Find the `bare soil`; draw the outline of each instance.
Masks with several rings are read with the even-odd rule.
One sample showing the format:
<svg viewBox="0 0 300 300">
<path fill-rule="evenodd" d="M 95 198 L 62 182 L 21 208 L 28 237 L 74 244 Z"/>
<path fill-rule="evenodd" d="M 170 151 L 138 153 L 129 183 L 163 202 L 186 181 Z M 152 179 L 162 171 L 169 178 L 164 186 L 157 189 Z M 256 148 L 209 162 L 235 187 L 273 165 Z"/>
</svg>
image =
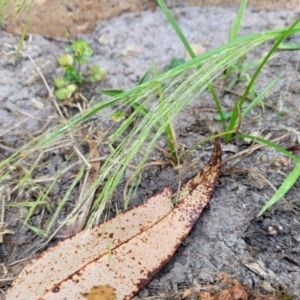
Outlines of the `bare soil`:
<svg viewBox="0 0 300 300">
<path fill-rule="evenodd" d="M 178 293 L 190 287 L 197 289 L 208 283 L 217 283 L 219 273 L 226 273 L 248 287 L 265 293 L 280 289 L 300 300 L 300 216 L 299 181 L 284 198 L 261 217 L 256 217 L 260 209 L 274 193 L 268 181 L 278 188 L 295 165 L 273 149 L 264 147 L 243 158 L 238 165 L 231 169 L 242 157 L 231 160 L 225 164 L 218 184 L 208 205 L 188 237 L 171 260 L 134 299 L 141 299 L 154 296 L 158 299 L 175 299 Z M 0 73 L 2 79 L 0 83 L 1 160 L 6 157 L 22 144 L 59 121 L 54 108 L 48 98 L 47 90 L 36 69 L 26 54 L 30 55 L 42 72 L 49 84 L 53 87 L 53 78 L 62 73 L 55 59 L 63 52 L 64 43 L 39 36 L 28 37 L 19 57 L 15 59 L 13 50 L 19 38 L 0 31 L 1 41 Z M 154 59 L 160 71 L 174 58 L 186 58 L 185 50 L 161 11 L 130 13 L 99 23 L 92 34 L 80 36 L 89 42 L 94 54 L 91 60 L 107 70 L 106 80 L 99 84 L 89 86 L 85 93 L 86 98 L 98 97 L 97 91 L 104 89 L 127 89 L 136 85 Z M 255 86 L 257 92 L 261 92 L 276 75 L 283 76 L 264 100 L 265 110 L 259 104 L 242 123 L 241 132 L 252 134 L 257 131 L 271 139 L 289 134 L 278 143 L 286 148 L 299 142 L 300 134 L 299 68 L 300 52 L 280 51 L 268 64 L 258 79 Z M 226 42 L 231 23 L 234 19 L 237 7 L 177 7 L 173 12 L 188 41 L 201 51 L 209 50 Z M 16 231 L 14 235 L 4 235 L 4 241 L 0 246 L 0 261 L 3 265 L 2 278 L 15 277 L 29 260 L 14 264 L 15 261 L 27 258 L 33 246 L 40 238 L 20 221 L 26 216 L 27 209 L 7 208 L 5 218 L 8 229 Z M 221 124 L 214 119 L 216 114 L 211 97 L 208 92 L 204 92 L 201 96 L 179 114 L 174 123 L 180 144 L 189 147 L 219 129 Z M 131 205 L 137 205 L 166 186 L 171 186 L 175 193 L 178 183 L 178 172 L 171 166 L 154 166 L 144 169 L 136 197 L 132 200 Z M 243 20 L 241 34 L 287 26 L 298 16 L 294 11 L 269 11 L 248 9 Z M 182 170 L 182 182 L 192 177 L 208 159 L 212 150 L 211 144 L 207 143 L 192 153 Z M 251 146 L 246 141 L 239 139 L 228 145 L 223 144 L 223 160 Z M 236 94 L 220 90 L 223 106 L 231 110 L 236 99 Z M 272 45 L 268 43 L 248 55 L 247 61 L 262 58 Z M 124 177 L 114 200 L 121 205 L 121 197 L 126 180 Z M 53 165 L 59 165 L 63 159 L 57 152 L 53 157 Z M 152 159 L 164 159 L 160 151 L 154 151 Z M 5 292 L 11 281 L 1 282 L 1 289 Z M 242 93 L 244 85 L 240 84 L 233 88 L 238 93 Z M 167 150 L 166 142 L 163 137 L 159 142 L 159 146 Z M 53 166 L 46 166 L 45 175 L 55 171 Z M 60 192 L 65 191 L 67 182 L 62 182 Z M 299 43 L 300 38 L 296 36 L 292 40 Z M 41 211 L 36 211 L 38 220 Z"/>
</svg>

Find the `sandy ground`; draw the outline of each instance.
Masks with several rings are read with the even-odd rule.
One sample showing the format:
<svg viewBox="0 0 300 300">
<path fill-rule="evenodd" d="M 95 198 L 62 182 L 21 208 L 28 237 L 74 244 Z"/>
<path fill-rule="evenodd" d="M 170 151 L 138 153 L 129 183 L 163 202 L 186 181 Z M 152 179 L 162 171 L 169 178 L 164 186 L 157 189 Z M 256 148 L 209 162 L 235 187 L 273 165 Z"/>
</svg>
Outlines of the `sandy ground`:
<svg viewBox="0 0 300 300">
<path fill-rule="evenodd" d="M 244 159 L 233 172 L 226 172 L 234 161 L 225 165 L 218 184 L 210 202 L 188 237 L 172 259 L 138 295 L 136 299 L 160 295 L 160 299 L 171 299 L 176 293 L 189 287 L 198 287 L 208 282 L 215 284 L 219 274 L 225 272 L 252 288 L 267 292 L 270 284 L 275 290 L 282 286 L 290 293 L 300 297 L 300 216 L 299 183 L 298 181 L 285 198 L 293 206 L 293 210 L 282 200 L 261 218 L 255 218 L 261 207 L 273 194 L 272 188 L 254 172 L 258 172 L 277 187 L 294 166 L 272 149 L 264 148 L 253 153 Z M 13 48 L 18 44 L 18 38 L 1 31 L 0 84 L 0 113 L 1 159 L 9 155 L 26 140 L 40 133 L 44 128 L 56 122 L 54 109 L 47 96 L 47 90 L 36 68 L 28 56 L 32 58 L 42 72 L 49 84 L 53 87 L 53 76 L 59 76 L 61 71 L 56 61 L 64 46 L 64 42 L 46 39 L 40 36 L 33 36 L 28 38 L 19 57 L 15 60 Z M 154 60 L 161 73 L 172 58 L 186 58 L 186 52 L 175 33 L 162 13 L 158 9 L 154 12 L 132 13 L 98 24 L 93 33 L 81 36 L 89 42 L 94 54 L 91 60 L 107 70 L 106 80 L 98 85 L 91 86 L 86 95 L 90 97 L 97 97 L 97 91 L 105 88 L 126 89 L 135 86 Z M 259 78 L 256 87 L 258 93 L 279 73 L 283 77 L 265 98 L 266 108 L 265 113 L 259 105 L 243 123 L 242 132 L 249 133 L 260 130 L 263 136 L 269 134 L 274 138 L 290 133 L 280 144 L 285 147 L 291 146 L 299 136 L 300 105 L 299 96 L 299 70 L 300 52 L 280 52 L 268 65 Z M 237 7 L 179 7 L 172 10 L 187 39 L 201 52 L 211 49 L 226 42 L 231 24 L 235 16 Z M 218 128 L 220 124 L 214 120 L 215 112 L 209 93 L 204 92 L 202 96 L 180 114 L 175 121 L 175 126 L 180 142 L 189 147 Z M 8 209 L 6 221 L 9 229 L 17 231 L 15 235 L 7 235 L 0 247 L 0 261 L 6 265 L 25 256 L 26 249 L 38 238 L 31 230 L 22 226 L 18 219 L 23 219 L 27 211 Z M 296 11 L 263 11 L 247 9 L 243 22 L 241 34 L 287 26 L 296 18 Z M 175 192 L 177 185 L 177 172 L 170 166 L 145 169 L 137 196 L 131 204 L 136 205 L 169 184 Z M 224 159 L 249 146 L 244 140 L 238 140 L 229 145 L 223 145 Z M 207 161 L 211 151 L 211 145 L 207 144 L 194 154 L 200 168 Z M 230 93 L 220 92 L 222 101 L 229 111 L 236 97 Z M 271 46 L 271 42 L 250 54 L 248 60 L 262 57 Z M 24 267 L 25 263 L 9 268 L 10 275 L 15 276 Z M 185 171 L 183 180 L 191 177 L 197 172 L 197 168 L 190 168 Z M 4 291 L 8 286 L 5 282 L 0 284 Z M 159 146 L 165 147 L 167 143 L 162 139 Z M 120 195 L 125 184 L 123 180 L 119 190 Z M 254 263 L 259 264 L 258 271 L 253 269 Z M 235 88 L 241 92 L 242 85 Z M 288 113 L 281 116 L 281 110 Z"/>
</svg>

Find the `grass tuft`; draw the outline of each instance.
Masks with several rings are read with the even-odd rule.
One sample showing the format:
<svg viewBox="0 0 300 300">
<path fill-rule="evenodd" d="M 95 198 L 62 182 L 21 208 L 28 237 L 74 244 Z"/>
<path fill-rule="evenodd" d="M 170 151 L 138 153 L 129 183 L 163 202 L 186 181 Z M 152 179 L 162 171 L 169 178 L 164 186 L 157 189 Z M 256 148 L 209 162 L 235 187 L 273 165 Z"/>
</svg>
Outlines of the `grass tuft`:
<svg viewBox="0 0 300 300">
<path fill-rule="evenodd" d="M 253 107 L 259 103 L 270 88 L 276 84 L 278 77 L 274 79 L 262 93 L 250 102 L 244 110 L 243 105 L 253 84 L 263 67 L 282 41 L 288 36 L 300 31 L 299 18 L 288 28 L 271 30 L 248 35 L 243 37 L 238 37 L 242 17 L 247 1 L 243 1 L 236 20 L 233 25 L 228 43 L 196 57 L 180 29 L 162 0 L 158 1 L 192 59 L 152 78 L 147 74 L 136 87 L 126 91 L 117 90 L 107 92 L 113 97 L 94 104 L 86 110 L 72 117 L 30 142 L 4 161 L 0 162 L 0 184 L 8 184 L 19 166 L 28 160 L 31 166 L 19 179 L 19 189 L 26 189 L 39 163 L 51 149 L 56 148 L 62 149 L 67 145 L 76 149 L 84 143 L 84 137 L 78 135 L 82 128 L 92 128 L 96 132 L 99 124 L 104 119 L 108 119 L 113 106 L 118 105 L 118 109 L 134 108 L 132 112 L 119 126 L 115 131 L 105 136 L 105 143 L 111 151 L 101 167 L 101 171 L 98 178 L 83 195 L 83 200 L 88 198 L 91 193 L 101 187 L 100 191 L 95 198 L 87 225 L 89 227 L 97 223 L 129 166 L 135 161 L 137 157 L 141 156 L 131 177 L 132 181 L 138 177 L 151 152 L 161 135 L 167 132 L 171 142 L 171 148 L 174 142 L 170 126 L 173 119 L 178 115 L 181 110 L 198 98 L 204 90 L 209 89 L 222 121 L 224 132 L 204 139 L 200 143 L 212 139 L 216 136 L 225 136 L 226 142 L 230 141 L 235 130 Z M 228 126 L 224 117 L 222 107 L 216 93 L 211 86 L 212 81 L 222 74 L 250 51 L 263 44 L 273 40 L 277 41 L 262 61 L 252 77 L 241 98 L 237 101 Z M 54 212 L 45 230 L 46 235 L 52 231 L 66 204 L 76 193 L 76 188 L 87 170 L 86 165 L 78 155 L 75 164 L 80 165 L 61 199 L 54 209 Z M 42 189 L 46 195 L 50 195 L 52 187 L 56 185 L 63 171 L 64 165 L 54 177 Z M 255 137 L 255 139 L 286 154 L 289 152 L 270 142 Z M 66 219 L 76 216 L 80 208 L 76 207 Z M 41 196 L 37 198 L 39 204 L 45 203 L 47 197 Z M 66 165 L 73 163 L 74 154 L 69 156 Z M 107 108 L 112 108 L 108 113 L 104 113 Z M 98 117 L 99 111 L 103 111 L 102 116 Z M 289 182 L 295 179 L 295 172 Z M 28 225 L 29 218 L 25 221 Z M 244 137 L 240 135 L 235 138 Z"/>
</svg>

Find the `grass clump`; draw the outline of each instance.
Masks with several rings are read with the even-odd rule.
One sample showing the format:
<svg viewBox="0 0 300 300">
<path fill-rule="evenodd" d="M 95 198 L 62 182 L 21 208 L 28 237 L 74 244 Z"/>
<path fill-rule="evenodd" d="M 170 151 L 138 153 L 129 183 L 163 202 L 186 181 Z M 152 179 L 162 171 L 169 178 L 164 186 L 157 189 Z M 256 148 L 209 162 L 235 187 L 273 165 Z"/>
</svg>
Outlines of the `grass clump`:
<svg viewBox="0 0 300 300">
<path fill-rule="evenodd" d="M 69 186 L 64 195 L 57 205 L 52 208 L 53 214 L 45 230 L 46 235 L 53 231 L 58 218 L 69 198 L 77 192 L 78 183 L 83 180 L 89 166 L 88 159 L 81 156 L 78 150 L 84 142 L 84 138 L 78 134 L 85 128 L 92 128 L 96 133 L 99 120 L 94 121 L 98 112 L 118 104 L 118 109 L 113 109 L 113 113 L 128 111 L 128 107 L 132 108 L 130 113 L 121 116 L 122 120 L 116 131 L 104 137 L 106 145 L 112 149 L 101 167 L 101 172 L 89 189 L 82 194 L 81 204 L 87 199 L 91 193 L 101 187 L 93 203 L 87 223 L 87 228 L 97 223 L 128 167 L 138 155 L 143 154 L 133 173 L 132 178 L 137 178 L 159 138 L 164 134 L 167 136 L 171 155 L 178 164 L 181 158 L 176 154 L 176 140 L 172 131 L 171 122 L 180 112 L 184 108 L 195 100 L 204 90 L 208 89 L 216 106 L 223 128 L 223 132 L 200 141 L 199 144 L 212 139 L 216 136 L 224 136 L 226 142 L 230 142 L 234 138 L 245 138 L 241 135 L 234 135 L 240 123 L 253 108 L 276 83 L 279 79 L 278 75 L 258 96 L 253 92 L 251 102 L 245 108 L 245 102 L 249 93 L 253 90 L 254 83 L 262 69 L 281 43 L 287 36 L 300 32 L 299 23 L 300 17 L 288 28 L 271 30 L 238 37 L 238 33 L 246 3 L 243 1 L 236 20 L 233 25 L 228 43 L 196 57 L 189 44 L 176 22 L 162 0 L 158 2 L 190 55 L 192 59 L 186 62 L 178 61 L 162 74 L 158 74 L 154 65 L 146 73 L 137 86 L 129 90 L 114 90 L 104 91 L 100 93 L 112 96 L 112 98 L 95 103 L 88 108 L 35 139 L 10 157 L 0 163 L 0 183 L 6 183 L 17 167 L 24 161 L 35 156 L 42 160 L 54 148 L 63 148 L 66 144 L 74 150 L 67 160 L 68 166 L 64 166 L 44 187 L 43 194 L 47 195 L 51 194 L 50 187 L 55 186 L 60 179 L 68 173 L 67 169 L 74 167 L 76 171 Z M 258 66 L 252 77 L 247 79 L 247 85 L 242 95 L 236 102 L 232 111 L 227 115 L 212 85 L 213 80 L 221 76 L 233 74 L 236 70 L 240 73 L 246 71 L 239 62 L 243 60 L 248 52 L 265 43 L 272 40 L 276 41 L 264 58 L 250 67 Z M 80 72 L 80 64 L 85 63 L 92 53 L 88 45 L 81 40 L 71 42 L 69 53 L 65 53 L 59 60 L 64 69 L 64 75 L 60 80 L 65 84 L 61 86 L 56 83 L 57 89 L 66 88 L 69 84 L 80 85 L 84 78 Z M 289 183 L 277 198 L 286 192 L 300 175 L 299 167 L 287 177 Z M 19 181 L 24 184 L 18 188 L 24 189 L 34 174 L 34 168 L 30 168 Z M 65 218 L 65 222 L 78 217 L 85 206 L 74 208 L 70 215 Z M 276 149 L 288 155 L 282 148 L 265 140 L 254 137 L 249 137 Z M 74 92 L 72 88 L 70 92 L 63 92 L 57 98 L 64 99 Z M 39 203 L 46 203 L 47 197 L 39 196 Z M 293 155 L 289 154 L 292 159 L 299 163 L 299 159 Z M 95 69 L 90 72 L 96 78 L 95 72 L 100 71 Z M 130 199 L 130 192 L 126 200 L 125 207 Z M 155 74 L 151 79 L 149 73 Z M 37 161 L 31 165 L 37 166 Z M 274 198 L 270 204 L 274 204 Z"/>
</svg>

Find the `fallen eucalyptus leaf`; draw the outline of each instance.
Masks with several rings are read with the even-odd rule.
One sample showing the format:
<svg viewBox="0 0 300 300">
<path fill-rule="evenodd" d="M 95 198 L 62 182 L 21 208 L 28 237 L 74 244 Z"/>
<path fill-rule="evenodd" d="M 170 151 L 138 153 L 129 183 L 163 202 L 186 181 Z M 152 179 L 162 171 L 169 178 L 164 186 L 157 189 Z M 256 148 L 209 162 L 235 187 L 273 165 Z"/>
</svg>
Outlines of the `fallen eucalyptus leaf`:
<svg viewBox="0 0 300 300">
<path fill-rule="evenodd" d="M 196 221 L 208 201 L 217 181 L 221 166 L 221 152 L 219 139 L 216 139 L 214 152 L 208 164 L 192 179 L 187 182 L 182 188 L 176 206 L 171 205 L 171 190 L 167 188 L 141 205 L 133 208 L 104 223 L 99 225 L 87 232 L 81 232 L 61 242 L 44 252 L 24 269 L 13 283 L 4 300 L 33 300 L 37 299 L 44 300 L 83 299 L 112 300 L 131 299 L 135 293 L 147 283 L 171 258 Z"/>
</svg>

